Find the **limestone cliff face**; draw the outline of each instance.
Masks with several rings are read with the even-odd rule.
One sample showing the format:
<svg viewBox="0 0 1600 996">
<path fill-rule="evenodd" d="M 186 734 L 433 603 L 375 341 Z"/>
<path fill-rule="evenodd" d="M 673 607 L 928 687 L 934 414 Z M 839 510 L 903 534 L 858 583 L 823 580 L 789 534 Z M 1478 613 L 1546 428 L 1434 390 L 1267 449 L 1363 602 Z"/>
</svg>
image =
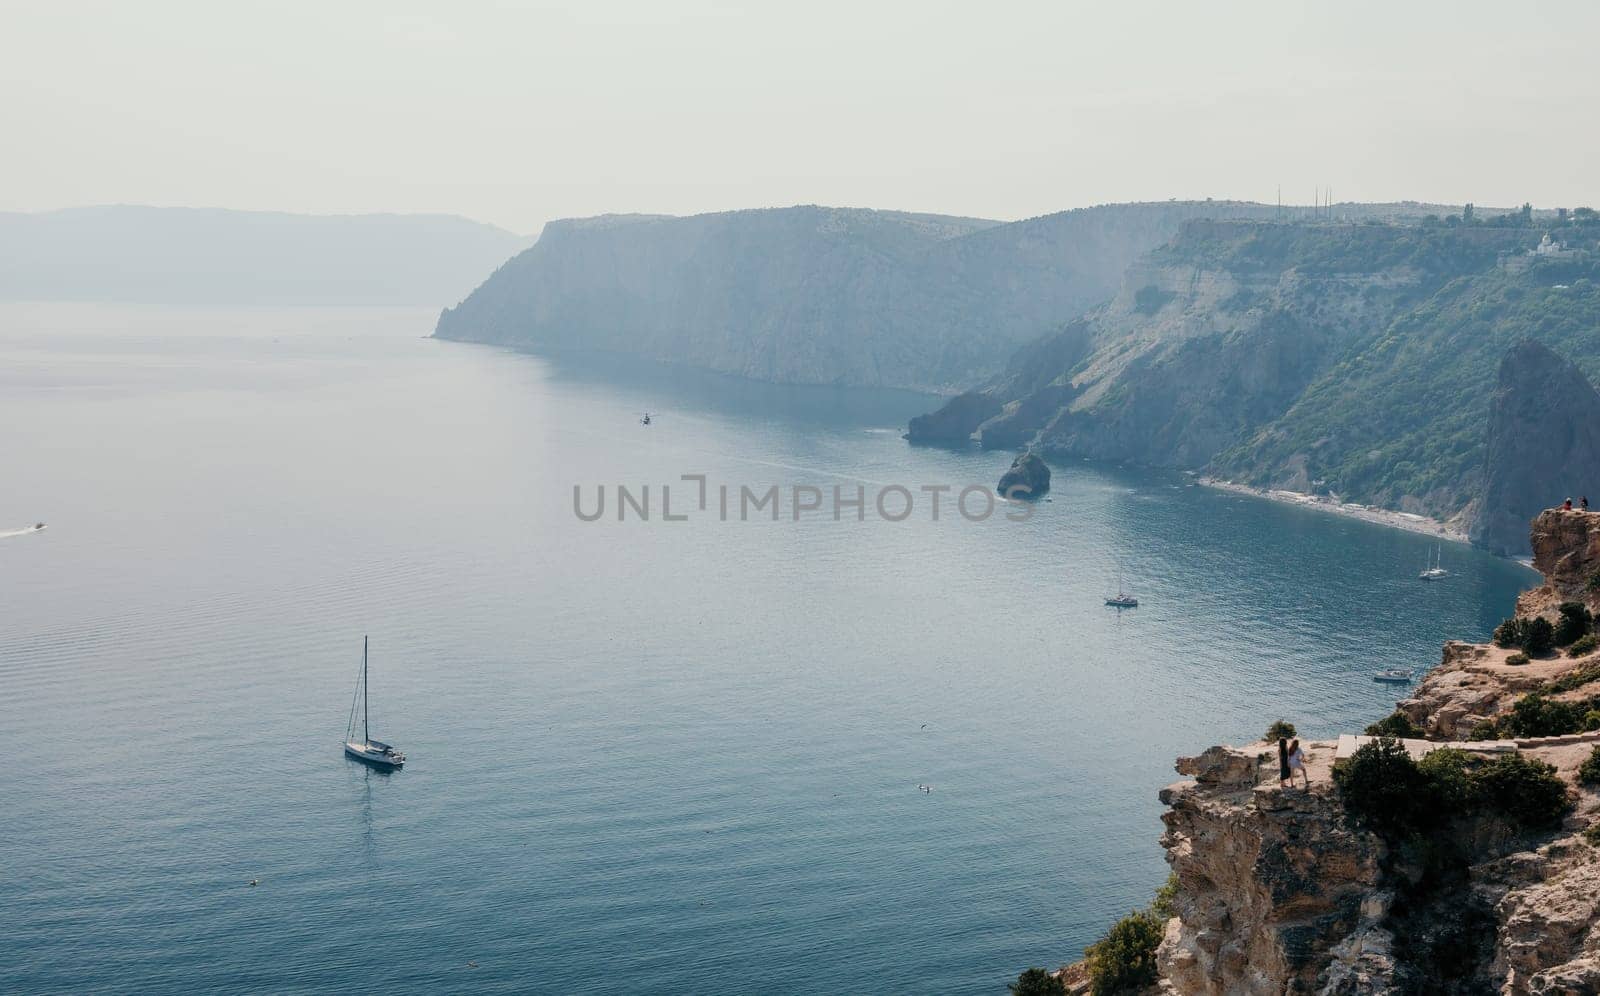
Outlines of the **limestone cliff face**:
<svg viewBox="0 0 1600 996">
<path fill-rule="evenodd" d="M 1337 801 L 1326 790 L 1309 793 L 1278 788 L 1274 757 L 1216 747 L 1195 758 L 1180 758 L 1177 769 L 1195 778 L 1166 788 L 1160 797 L 1170 808 L 1163 818 L 1167 829 L 1162 841 L 1178 883 L 1176 910 L 1156 956 L 1166 991 L 1186 994 L 1272 996 L 1288 992 L 1378 992 L 1377 988 L 1351 988 L 1358 980 L 1393 979 L 1392 937 L 1382 925 L 1391 897 L 1380 888 L 1384 845 L 1377 837 L 1349 826 Z M 1332 744 L 1311 744 L 1311 751 L 1331 751 Z"/>
<path fill-rule="evenodd" d="M 1568 785 L 1576 806 L 1559 828 L 1540 832 L 1514 831 L 1490 815 L 1463 816 L 1450 823 L 1429 846 L 1446 848 L 1458 864 L 1428 866 L 1418 854 L 1394 850 L 1350 820 L 1331 778 L 1333 742 L 1307 742 L 1311 791 L 1280 788 L 1271 746 L 1215 747 L 1176 765 L 1189 779 L 1162 790 L 1165 850 L 1177 881 L 1174 912 L 1157 952 L 1160 992 L 1187 994 L 1304 994 L 1499 993 L 1507 996 L 1600 993 L 1600 852 L 1580 832 L 1600 822 L 1600 794 L 1577 778 L 1578 768 L 1600 741 L 1600 733 L 1513 742 L 1519 753 L 1552 765 Z M 1510 666 L 1499 648 L 1455 642 L 1446 645 L 1442 663 L 1400 707 L 1436 739 L 1454 739 L 1545 682 L 1600 659 L 1558 657 Z M 1522 597 L 1523 610 L 1553 613 L 1558 602 L 1580 596 L 1595 604 L 1586 582 L 1600 563 L 1600 514 L 1552 510 L 1536 517 L 1532 545 L 1545 583 Z"/>
<path fill-rule="evenodd" d="M 810 206 L 677 217 L 634 216 L 552 222 L 534 246 L 499 269 L 463 302 L 440 315 L 436 336 L 511 345 L 537 351 L 618 354 L 693 366 L 762 381 L 908 388 L 952 395 L 1000 373 L 1011 352 L 1110 297 L 1130 262 L 1170 238 L 1184 220 L 1199 217 L 1270 217 L 1273 209 L 1263 205 L 1221 202 L 1106 205 L 1005 224 L 978 219 Z"/>
<path fill-rule="evenodd" d="M 1285 413 L 1315 379 L 1360 338 L 1385 325 L 1423 284 L 1423 273 L 1376 250 L 1366 258 L 1367 266 L 1333 272 L 1297 264 L 1311 247 L 1330 237 L 1327 229 L 1198 219 L 1184 225 L 1172 242 L 1130 265 L 1111 301 L 1018 355 L 1006 372 L 983 389 L 1004 404 L 1003 413 L 973 427 L 984 447 L 1029 446 L 1064 454 L 1198 469 Z M 1351 229 L 1367 239 L 1395 238 L 1394 229 Z M 1286 458 L 1281 478 L 1290 478 L 1305 460 Z M 1262 240 L 1274 240 L 1271 255 L 1249 255 Z"/>
<path fill-rule="evenodd" d="M 1577 367 L 1534 340 L 1524 340 L 1511 349 L 1500 364 L 1496 389 L 1491 405 L 1481 511 L 1470 536 L 1475 544 L 1504 555 L 1522 555 L 1528 552 L 1528 523 L 1537 512 L 1569 495 L 1575 500 L 1592 490 L 1600 501 L 1600 395 Z"/>
</svg>

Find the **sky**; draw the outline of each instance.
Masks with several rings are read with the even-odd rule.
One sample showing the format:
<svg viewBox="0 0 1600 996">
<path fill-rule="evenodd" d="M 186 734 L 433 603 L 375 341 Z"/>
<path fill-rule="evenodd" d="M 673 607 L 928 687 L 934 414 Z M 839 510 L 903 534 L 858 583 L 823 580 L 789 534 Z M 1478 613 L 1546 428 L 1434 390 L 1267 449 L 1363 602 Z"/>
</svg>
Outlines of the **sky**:
<svg viewBox="0 0 1600 996">
<path fill-rule="evenodd" d="M 131 203 L 324 213 L 453 212 L 532 235 L 548 219 L 614 212 L 686 213 L 803 203 L 929 211 L 1011 220 L 1099 202 L 1218 197 L 1304 203 L 1329 186 L 1336 200 L 1420 200 L 1488 205 L 1600 206 L 1599 60 L 1600 3 L 1269 2 L 786 2 L 507 3 L 388 0 L 91 3 L 0 0 L 0 210 L 33 211 L 88 204 Z"/>
</svg>

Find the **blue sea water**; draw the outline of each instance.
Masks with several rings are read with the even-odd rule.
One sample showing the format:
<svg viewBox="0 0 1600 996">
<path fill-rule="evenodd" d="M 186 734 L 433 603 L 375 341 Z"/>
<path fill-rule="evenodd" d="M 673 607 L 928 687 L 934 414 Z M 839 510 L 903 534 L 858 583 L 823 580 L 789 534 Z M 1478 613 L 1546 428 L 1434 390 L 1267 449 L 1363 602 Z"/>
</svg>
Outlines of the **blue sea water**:
<svg viewBox="0 0 1600 996">
<path fill-rule="evenodd" d="M 500 349 L 427 340 L 432 313 L 389 309 L 190 309 L 9 304 L 0 310 L 0 531 L 46 519 L 47 530 L 0 540 L 0 989 L 9 992 L 296 992 L 999 993 L 1023 966 L 1062 964 L 1164 880 L 1157 795 L 1177 754 L 1250 739 L 1281 715 L 1312 735 L 1336 735 L 1386 713 L 1397 692 L 1369 680 L 1376 667 L 1432 665 L 1446 637 L 1484 637 L 1531 575 L 1516 565 L 1447 545 L 1447 583 L 1417 583 L 1430 543 L 1421 537 L 1193 486 L 1182 476 L 1067 463 L 1028 520 L 932 518 L 920 485 L 994 484 L 1009 457 L 908 447 L 898 429 L 929 400 L 901 394 L 765 387 L 673 370 L 594 371 Z M 698 510 L 687 474 L 735 487 L 909 488 L 919 503 L 904 523 L 821 511 L 741 521 Z M 409 753 L 403 772 L 379 774 L 339 754 L 365 633 L 372 636 L 373 733 Z M 624 484 L 653 489 L 651 521 L 578 520 L 572 491 Z M 1101 605 L 1120 568 L 1142 607 L 1120 614 Z M 659 485 L 667 484 L 688 521 L 661 521 Z"/>
</svg>

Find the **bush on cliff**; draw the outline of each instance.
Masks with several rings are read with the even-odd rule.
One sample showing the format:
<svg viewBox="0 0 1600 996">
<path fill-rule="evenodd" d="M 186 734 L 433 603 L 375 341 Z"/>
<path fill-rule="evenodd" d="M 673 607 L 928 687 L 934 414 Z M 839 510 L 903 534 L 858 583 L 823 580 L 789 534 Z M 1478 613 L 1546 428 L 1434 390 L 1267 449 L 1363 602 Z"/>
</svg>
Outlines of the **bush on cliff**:
<svg viewBox="0 0 1600 996">
<path fill-rule="evenodd" d="M 1297 736 L 1296 727 L 1291 723 L 1279 718 L 1267 728 L 1263 738 L 1266 742 L 1273 743 L 1280 739 L 1290 739 Z"/>
<path fill-rule="evenodd" d="M 1529 664 L 1530 658 L 1527 653 L 1519 651 L 1508 655 L 1505 661 L 1506 664 L 1512 666 L 1519 666 Z"/>
<path fill-rule="evenodd" d="M 1455 819 L 1489 814 L 1526 829 L 1540 829 L 1555 823 L 1570 807 L 1566 786 L 1551 765 L 1517 754 L 1507 754 L 1486 762 L 1458 750 L 1444 749 L 1431 752 L 1420 762 L 1413 761 L 1402 745 L 1392 738 L 1380 738 L 1359 748 L 1351 758 L 1335 768 L 1334 777 L 1349 812 L 1370 828 L 1392 840 L 1409 838 Z"/>
<path fill-rule="evenodd" d="M 1473 772 L 1472 780 L 1483 805 L 1509 821 L 1530 829 L 1544 828 L 1556 823 L 1571 806 L 1565 783 L 1560 779 L 1554 767 L 1544 762 L 1517 754 L 1506 754 L 1486 763 Z"/>
<path fill-rule="evenodd" d="M 1553 638 L 1555 646 L 1564 647 L 1572 644 L 1589 633 L 1593 623 L 1593 617 L 1589 609 L 1579 602 L 1563 602 L 1559 608 L 1559 618 L 1554 628 Z"/>
<path fill-rule="evenodd" d="M 1555 645 L 1556 630 L 1548 620 L 1537 616 L 1526 619 L 1511 618 L 1504 621 L 1494 630 L 1493 639 L 1496 645 L 1505 648 L 1520 648 L 1531 656 L 1541 656 L 1548 653 Z"/>
<path fill-rule="evenodd" d="M 1567 652 L 1569 657 L 1576 658 L 1593 652 L 1600 647 L 1600 636 L 1590 633 L 1579 638 L 1570 645 Z"/>
<path fill-rule="evenodd" d="M 1063 981 L 1053 976 L 1046 969 L 1034 967 L 1027 969 L 1020 974 L 1016 982 L 1009 985 L 1007 990 L 1015 996 L 1065 996 L 1066 989 Z"/>
<path fill-rule="evenodd" d="M 1579 780 L 1585 784 L 1600 784 L 1600 745 L 1593 749 L 1590 756 L 1581 764 L 1578 772 Z"/>
<path fill-rule="evenodd" d="M 1549 699 L 1537 692 L 1521 697 L 1508 713 L 1499 719 L 1499 726 L 1502 731 L 1514 737 L 1538 737 L 1563 735 L 1582 731 L 1586 710 L 1582 705 Z"/>
<path fill-rule="evenodd" d="M 1367 736 L 1406 739 L 1423 739 L 1426 733 L 1419 727 L 1403 712 L 1397 710 L 1383 720 L 1369 725 L 1363 732 Z"/>
<path fill-rule="evenodd" d="M 1529 656 L 1537 657 L 1547 655 L 1555 647 L 1555 630 L 1551 623 L 1542 617 L 1533 617 L 1524 623 L 1521 647 Z"/>
<path fill-rule="evenodd" d="M 1154 983 L 1157 977 L 1155 954 L 1165 928 L 1165 921 L 1153 912 L 1147 910 L 1133 912 L 1112 926 L 1105 937 L 1085 950 L 1085 958 L 1094 996 L 1110 996 L 1136 992 Z"/>
<path fill-rule="evenodd" d="M 1495 628 L 1492 639 L 1496 646 L 1507 649 L 1521 646 L 1524 620 L 1513 617 L 1504 620 Z"/>
<path fill-rule="evenodd" d="M 1415 831 L 1424 823 L 1424 816 L 1429 811 L 1428 780 L 1398 739 L 1380 734 L 1377 739 L 1358 748 L 1351 757 L 1335 767 L 1333 775 L 1348 811 L 1360 821 L 1380 833 L 1402 835 Z"/>
</svg>

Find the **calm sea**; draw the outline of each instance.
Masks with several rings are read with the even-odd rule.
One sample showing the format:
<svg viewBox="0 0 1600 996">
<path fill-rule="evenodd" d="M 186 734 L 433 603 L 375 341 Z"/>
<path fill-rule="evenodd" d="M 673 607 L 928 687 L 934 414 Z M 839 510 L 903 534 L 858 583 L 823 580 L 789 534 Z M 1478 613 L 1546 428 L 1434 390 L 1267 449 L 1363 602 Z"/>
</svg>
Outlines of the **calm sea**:
<svg viewBox="0 0 1600 996">
<path fill-rule="evenodd" d="M 1429 544 L 1423 538 L 1189 486 L 1183 477 L 1068 463 L 1027 522 L 930 512 L 922 485 L 994 484 L 1008 456 L 909 448 L 898 429 L 930 402 L 917 396 L 770 388 L 655 369 L 606 376 L 528 355 L 427 339 L 433 314 L 409 310 L 189 310 L 5 305 L 0 320 L 0 532 L 45 519 L 46 531 L 0 539 L 0 990 L 19 992 L 999 993 L 1023 966 L 1065 962 L 1164 880 L 1157 795 L 1178 753 L 1251 738 L 1280 715 L 1328 736 L 1384 715 L 1396 692 L 1369 679 L 1376 667 L 1432 665 L 1445 637 L 1484 637 L 1530 576 L 1516 565 L 1447 546 L 1445 584 L 1417 583 Z M 371 635 L 373 732 L 410 754 L 403 773 L 377 774 L 339 753 L 365 634 Z M 737 521 L 737 487 L 814 486 L 829 499 L 818 512 Z M 578 520 L 572 490 L 651 485 L 652 521 Z M 905 522 L 883 521 L 869 503 L 888 485 L 907 487 L 918 503 Z M 832 486 L 867 491 L 867 521 L 831 514 Z M 1101 605 L 1120 569 L 1142 607 L 1120 614 Z M 688 521 L 661 522 L 659 485 L 667 484 Z M 711 499 L 701 513 L 688 473 L 706 475 Z M 729 522 L 715 511 L 720 484 L 736 489 Z"/>
</svg>

